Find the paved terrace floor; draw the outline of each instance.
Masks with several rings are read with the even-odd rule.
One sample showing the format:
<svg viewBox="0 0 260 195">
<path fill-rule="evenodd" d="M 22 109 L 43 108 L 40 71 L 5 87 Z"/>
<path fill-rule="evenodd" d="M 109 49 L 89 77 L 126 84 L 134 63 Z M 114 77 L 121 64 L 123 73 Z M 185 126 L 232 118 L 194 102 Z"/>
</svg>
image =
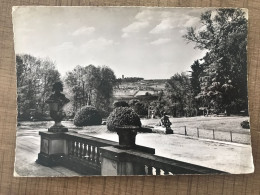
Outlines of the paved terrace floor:
<svg viewBox="0 0 260 195">
<path fill-rule="evenodd" d="M 252 157 L 251 152 L 251 146 L 249 145 L 215 141 L 177 135 L 170 135 L 151 133 L 141 133 L 137 135 L 136 140 L 137 144 L 155 148 L 156 150 L 156 155 L 158 155 L 174 159 L 191 163 L 237 174 L 242 173 L 249 173 L 253 171 Z M 16 151 L 15 174 L 21 176 L 78 176 L 79 174 L 59 166 L 51 168 L 39 165 L 35 161 L 40 150 L 40 138 L 38 134 L 39 130 L 18 128 L 17 135 Z M 116 133 L 106 132 L 99 133 L 101 132 L 89 133 L 90 135 L 114 141 L 118 141 L 118 137 Z M 84 130 L 82 131 L 78 130 L 78 133 L 88 134 Z"/>
</svg>

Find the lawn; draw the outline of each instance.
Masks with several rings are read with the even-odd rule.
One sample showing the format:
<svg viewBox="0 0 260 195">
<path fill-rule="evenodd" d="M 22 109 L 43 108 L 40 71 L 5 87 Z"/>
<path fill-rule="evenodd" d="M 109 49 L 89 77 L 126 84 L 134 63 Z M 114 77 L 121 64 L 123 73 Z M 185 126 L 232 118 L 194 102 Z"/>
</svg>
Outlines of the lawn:
<svg viewBox="0 0 260 195">
<path fill-rule="evenodd" d="M 186 126 L 188 128 L 186 129 L 193 128 L 208 129 L 212 129 L 224 131 L 229 131 L 241 133 L 247 133 L 251 131 L 248 129 L 243 129 L 240 124 L 241 122 L 245 120 L 249 120 L 249 117 L 239 116 L 222 117 L 210 116 L 206 117 L 202 116 L 199 116 L 195 117 L 169 118 L 172 123 L 172 128 L 174 128 Z M 159 119 L 142 119 L 142 124 L 145 125 L 150 125 L 155 126 L 153 125 L 158 125 L 159 121 Z"/>
<path fill-rule="evenodd" d="M 240 143 L 251 144 L 250 129 L 243 129 L 240 124 L 243 120 L 249 120 L 249 117 L 236 116 L 226 117 L 217 117 L 209 116 L 211 117 L 198 116 L 200 117 L 178 118 L 170 118 L 172 125 L 171 127 L 175 134 L 185 135 L 185 129 L 188 136 L 204 138 L 209 139 Z M 142 124 L 154 127 L 154 130 L 160 132 L 164 132 L 164 128 L 158 127 L 159 119 L 142 119 Z"/>
</svg>

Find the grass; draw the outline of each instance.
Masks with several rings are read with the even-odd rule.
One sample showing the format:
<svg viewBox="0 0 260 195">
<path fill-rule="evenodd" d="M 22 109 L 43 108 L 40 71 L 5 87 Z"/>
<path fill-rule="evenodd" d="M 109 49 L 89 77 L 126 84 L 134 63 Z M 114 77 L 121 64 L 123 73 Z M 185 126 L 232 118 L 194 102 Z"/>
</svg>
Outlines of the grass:
<svg viewBox="0 0 260 195">
<path fill-rule="evenodd" d="M 186 129 L 193 128 L 207 129 L 211 130 L 213 129 L 223 131 L 230 131 L 240 133 L 248 133 L 251 131 L 248 129 L 243 129 L 240 124 L 241 122 L 245 120 L 249 120 L 249 117 L 238 116 L 222 117 L 208 116 L 210 117 L 199 116 L 197 117 L 192 117 L 174 118 L 170 118 L 171 123 L 172 121 L 172 126 L 170 127 L 174 128 L 186 126 L 188 128 Z M 159 124 L 159 119 L 142 119 L 142 124 L 145 125 L 155 126 Z"/>
</svg>

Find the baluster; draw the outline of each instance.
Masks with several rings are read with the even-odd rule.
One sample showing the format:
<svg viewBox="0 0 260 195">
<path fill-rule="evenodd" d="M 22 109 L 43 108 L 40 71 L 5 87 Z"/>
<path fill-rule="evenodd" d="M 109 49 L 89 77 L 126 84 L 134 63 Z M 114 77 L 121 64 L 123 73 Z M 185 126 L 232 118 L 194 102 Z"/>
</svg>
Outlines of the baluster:
<svg viewBox="0 0 260 195">
<path fill-rule="evenodd" d="M 148 175 L 153 175 L 153 171 L 152 173 L 153 168 L 149 166 L 148 167 Z"/>
<path fill-rule="evenodd" d="M 71 153 L 72 157 L 74 154 L 75 144 L 74 146 L 75 143 L 72 139 L 71 144 Z"/>
<path fill-rule="evenodd" d="M 160 168 L 156 168 L 156 175 L 160 175 Z"/>
<path fill-rule="evenodd" d="M 169 175 L 169 172 L 166 170 L 164 170 L 164 175 Z"/>
<path fill-rule="evenodd" d="M 100 152 L 99 147 L 97 147 L 96 160 L 96 164 L 100 165 L 101 164 L 100 159 Z"/>
<path fill-rule="evenodd" d="M 80 149 L 79 156 L 81 158 L 82 158 L 83 148 L 83 143 L 81 141 L 79 144 Z"/>
<path fill-rule="evenodd" d="M 95 154 L 96 150 L 95 152 L 96 147 L 94 146 L 92 146 L 92 162 L 95 162 L 95 158 L 96 156 Z"/>
<path fill-rule="evenodd" d="M 78 156 L 78 143 L 79 142 L 75 141 L 75 156 Z"/>
<path fill-rule="evenodd" d="M 78 154 L 77 155 L 80 159 L 80 157 L 81 153 L 80 155 L 81 149 L 80 151 L 81 142 L 78 142 Z"/>
<path fill-rule="evenodd" d="M 72 141 L 70 139 L 68 142 L 68 155 L 71 155 L 72 153 Z"/>
<path fill-rule="evenodd" d="M 88 144 L 84 143 L 83 156 L 84 159 L 86 159 L 87 151 L 87 145 Z"/>
<path fill-rule="evenodd" d="M 88 161 L 92 160 L 91 159 L 91 145 L 88 144 Z"/>
</svg>

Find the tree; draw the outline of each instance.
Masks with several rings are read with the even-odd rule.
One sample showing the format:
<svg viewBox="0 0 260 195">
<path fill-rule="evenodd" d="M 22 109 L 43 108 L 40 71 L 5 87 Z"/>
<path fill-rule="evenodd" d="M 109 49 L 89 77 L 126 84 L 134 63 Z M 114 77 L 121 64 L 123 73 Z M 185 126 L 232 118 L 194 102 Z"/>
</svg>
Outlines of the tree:
<svg viewBox="0 0 260 195">
<path fill-rule="evenodd" d="M 165 87 L 166 89 L 166 96 L 170 104 L 168 105 L 171 110 L 172 115 L 176 117 L 177 116 L 192 115 L 191 111 L 192 109 L 192 90 L 190 80 L 188 76 L 184 73 L 179 74 L 177 73 L 168 80 Z"/>
<path fill-rule="evenodd" d="M 202 79 L 207 80 L 207 84 L 202 87 L 201 90 L 200 95 L 207 94 L 211 102 L 221 105 L 226 111 L 228 116 L 230 113 L 230 105 L 232 104 L 241 109 L 247 109 L 247 53 L 246 49 L 247 41 L 247 20 L 245 17 L 244 12 L 240 9 L 218 9 L 214 10 L 208 11 L 201 15 L 201 26 L 198 30 L 194 27 L 187 28 L 187 34 L 183 37 L 189 42 L 195 42 L 195 48 L 204 49 L 208 51 L 207 56 L 204 57 L 203 69 L 204 75 Z"/>
<path fill-rule="evenodd" d="M 101 80 L 98 87 L 98 97 L 97 106 L 99 110 L 103 110 L 107 115 L 112 111 L 113 95 L 113 88 L 116 84 L 116 77 L 113 71 L 113 70 L 106 66 L 102 66 L 104 67 L 99 67 L 100 71 L 100 76 Z"/>
<path fill-rule="evenodd" d="M 32 56 L 27 54 L 23 55 L 16 55 L 17 79 L 17 89 L 18 93 L 17 97 L 18 107 L 18 118 L 24 117 L 24 119 L 28 119 L 32 111 L 40 117 L 44 116 L 47 110 L 47 106 L 45 102 L 52 92 L 52 86 L 54 82 L 60 81 L 60 74 L 56 69 L 55 65 L 51 60 L 38 58 Z"/>
<path fill-rule="evenodd" d="M 72 114 L 73 116 L 79 108 L 80 110 L 82 106 L 87 105 L 87 100 L 86 98 L 87 96 L 85 88 L 85 82 L 83 76 L 85 73 L 84 67 L 78 65 L 71 71 L 66 73 L 65 82 L 65 90 L 64 90 L 66 94 L 71 100 L 72 101 L 68 104 L 72 104 L 73 105 L 73 109 Z"/>
<path fill-rule="evenodd" d="M 193 92 L 194 97 L 199 94 L 201 90 L 200 81 L 201 74 L 203 73 L 203 68 L 201 64 L 200 64 L 198 60 L 196 60 L 191 66 L 192 71 L 191 72 L 191 78 L 190 80 Z"/>
<path fill-rule="evenodd" d="M 130 100 L 129 103 L 129 104 L 139 116 L 143 116 L 148 114 L 148 102 L 145 102 L 133 99 L 134 100 Z"/>
<path fill-rule="evenodd" d="M 69 96 L 73 97 L 73 101 L 72 101 L 74 113 L 83 106 L 87 105 L 96 107 L 102 114 L 104 116 L 108 115 L 111 110 L 112 112 L 113 92 L 113 87 L 116 82 L 116 78 L 114 74 L 113 70 L 106 66 L 100 67 L 96 67 L 93 65 L 89 65 L 84 67 L 82 66 L 78 66 L 71 71 L 67 73 L 65 80 L 66 86 L 71 90 L 66 90 L 73 92 Z"/>
</svg>

